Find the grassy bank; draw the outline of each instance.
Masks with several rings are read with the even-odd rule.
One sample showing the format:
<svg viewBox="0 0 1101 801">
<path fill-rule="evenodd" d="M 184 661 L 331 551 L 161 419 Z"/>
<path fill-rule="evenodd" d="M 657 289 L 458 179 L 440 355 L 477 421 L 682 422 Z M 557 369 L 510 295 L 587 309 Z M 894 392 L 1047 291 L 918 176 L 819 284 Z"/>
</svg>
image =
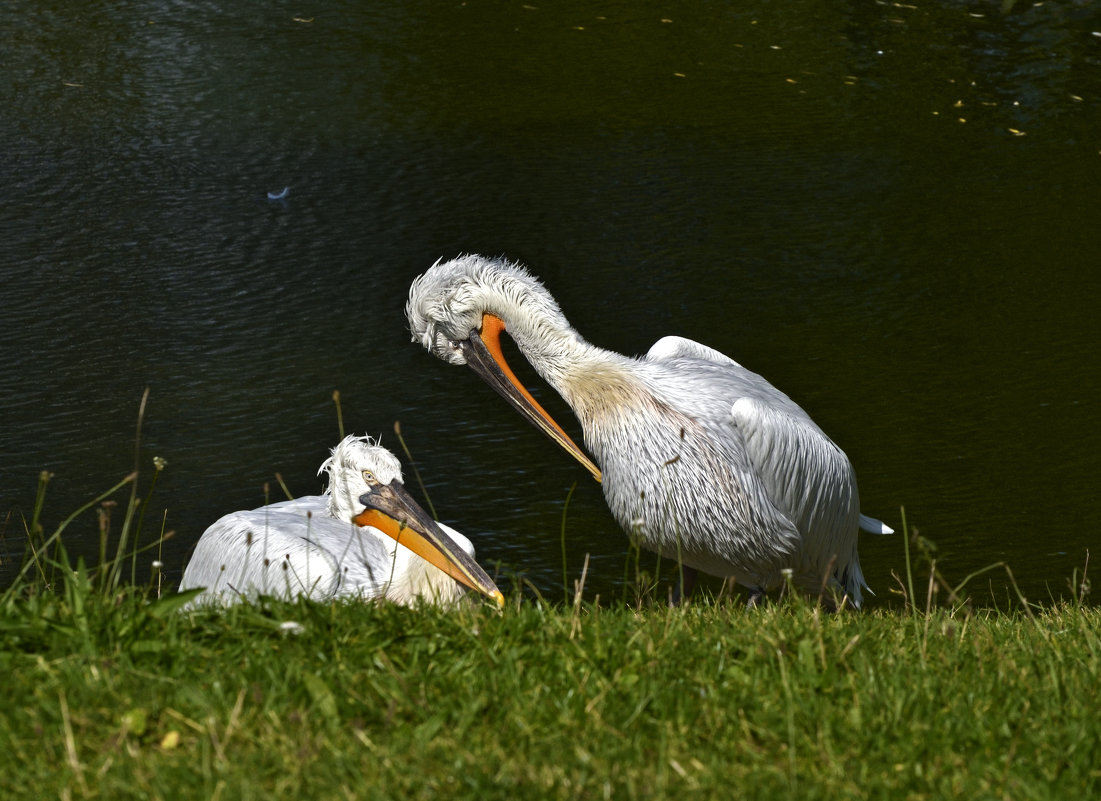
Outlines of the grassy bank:
<svg viewBox="0 0 1101 801">
<path fill-rule="evenodd" d="M 6 678 L 0 741 L 7 764 L 0 774 L 2 798 L 693 798 L 1085 798 L 1101 789 L 1101 720 L 1096 707 L 1101 678 L 1101 613 L 1070 604 L 1030 614 L 944 611 L 824 615 L 798 598 L 747 611 L 739 604 L 702 602 L 678 609 L 549 605 L 515 596 L 503 612 L 480 606 L 449 611 L 351 603 L 242 606 L 224 614 L 180 613 L 172 596 L 158 602 L 131 588 L 100 591 L 80 577 L 64 579 L 55 592 L 8 593 L 0 610 L 0 670 Z"/>
<path fill-rule="evenodd" d="M 159 516 L 144 514 L 163 461 L 140 493 L 135 472 L 46 533 L 39 522 L 49 476 L 43 473 L 34 509 L 22 523 L 29 554 L 13 586 L 0 592 L 0 669 L 7 697 L 0 707 L 0 799 L 417 799 L 848 798 L 1085 799 L 1101 792 L 1101 610 L 1079 603 L 1089 590 L 1085 575 L 1071 577 L 1073 599 L 1041 609 L 1023 601 L 1002 611 L 974 609 L 961 598 L 969 578 L 954 586 L 940 575 L 922 539 L 906 535 L 901 593 L 919 603 L 900 609 L 830 615 L 800 597 L 788 596 L 751 611 L 732 598 L 700 598 L 673 610 L 645 591 L 610 605 L 547 603 L 514 590 L 504 610 L 477 603 L 451 610 L 343 602 L 330 604 L 265 602 L 216 613 L 181 611 L 183 597 L 161 591 L 157 572 L 140 586 L 165 532 Z M 101 531 L 97 570 L 73 569 L 60 544 L 67 525 L 94 507 Z"/>
</svg>

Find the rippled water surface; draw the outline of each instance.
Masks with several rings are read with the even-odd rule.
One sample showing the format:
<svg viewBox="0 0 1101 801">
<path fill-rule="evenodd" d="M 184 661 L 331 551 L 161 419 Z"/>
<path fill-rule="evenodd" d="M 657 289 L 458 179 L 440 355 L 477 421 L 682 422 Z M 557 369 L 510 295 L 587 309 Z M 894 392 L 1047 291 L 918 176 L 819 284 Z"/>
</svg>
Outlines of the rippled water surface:
<svg viewBox="0 0 1101 801">
<path fill-rule="evenodd" d="M 588 593 L 620 593 L 627 544 L 588 476 L 467 371 L 446 367 L 409 341 L 402 309 L 410 279 L 437 259 L 470 250 L 521 259 L 543 278 L 574 325 L 595 344 L 639 354 L 665 333 L 692 337 L 728 353 L 793 396 L 848 453 L 860 475 L 863 510 L 899 528 L 901 505 L 954 580 L 1003 559 L 1030 597 L 1059 594 L 1099 540 L 1092 524 L 1099 464 L 1097 300 L 1101 262 L 1101 22 L 1089 4 L 1017 3 L 1003 16 L 992 3 L 617 3 L 327 3 L 306 14 L 290 3 L 16 2 L 1 35 L 6 65 L 0 77 L 0 257 L 5 332 L 0 347 L 0 467 L 6 572 L 19 557 L 39 471 L 52 472 L 44 515 L 46 530 L 132 470 L 139 399 L 150 388 L 138 458 L 145 490 L 155 455 L 166 459 L 144 526 L 174 530 L 163 557 L 174 581 L 203 528 L 228 510 L 258 505 L 277 471 L 296 495 L 320 491 L 315 471 L 339 436 L 332 391 L 341 391 L 344 426 L 400 449 L 391 427 L 398 419 L 439 513 L 475 540 L 482 563 L 502 562 L 554 597 L 561 591 L 563 518 L 571 580 L 589 552 Z M 902 538 L 864 538 L 865 574 L 883 602 L 903 569 Z M 70 546 L 94 554 L 99 534 L 91 512 L 70 526 Z M 572 432 L 569 410 L 528 371 L 521 374 Z M 1004 570 L 979 580 L 1004 599 Z"/>
</svg>

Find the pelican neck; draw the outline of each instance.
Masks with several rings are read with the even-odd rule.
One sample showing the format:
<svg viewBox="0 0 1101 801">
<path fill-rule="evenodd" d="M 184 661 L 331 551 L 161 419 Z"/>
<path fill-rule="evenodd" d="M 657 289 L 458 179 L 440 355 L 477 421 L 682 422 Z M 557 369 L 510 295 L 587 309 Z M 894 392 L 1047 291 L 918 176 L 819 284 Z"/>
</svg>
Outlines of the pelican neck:
<svg viewBox="0 0 1101 801">
<path fill-rule="evenodd" d="M 542 317 L 535 326 L 515 326 L 505 319 L 505 328 L 522 354 L 540 377 L 558 392 L 572 409 L 586 430 L 597 417 L 626 395 L 635 395 L 644 391 L 639 376 L 629 367 L 635 360 L 587 342 L 559 313 L 555 318 Z"/>
</svg>

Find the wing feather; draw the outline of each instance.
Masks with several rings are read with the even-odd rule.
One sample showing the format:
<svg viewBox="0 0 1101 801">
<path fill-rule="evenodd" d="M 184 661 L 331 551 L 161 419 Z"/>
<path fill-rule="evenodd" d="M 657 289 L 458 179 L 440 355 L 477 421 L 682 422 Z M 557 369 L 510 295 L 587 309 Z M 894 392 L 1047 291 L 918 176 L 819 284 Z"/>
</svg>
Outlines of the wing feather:
<svg viewBox="0 0 1101 801">
<path fill-rule="evenodd" d="M 332 596 L 341 582 L 339 564 L 332 554 L 310 537 L 316 522 L 324 524 L 325 518 L 315 520 L 302 514 L 269 509 L 235 512 L 224 516 L 211 525 L 200 538 L 182 579 L 180 590 L 204 586 L 210 599 L 225 603 L 244 597 L 253 597 L 260 594 L 287 597 L 302 595 L 317 598 Z"/>
<path fill-rule="evenodd" d="M 846 455 L 807 418 L 796 416 L 751 398 L 740 398 L 731 408 L 732 421 L 742 434 L 747 455 L 772 501 L 797 527 L 803 537 L 802 564 L 794 567 L 809 576 L 822 576 L 832 561 L 834 575 L 859 605 L 859 585 L 863 584 L 862 574 L 856 582 L 859 566 L 856 550 L 859 502 L 854 472 Z"/>
<path fill-rule="evenodd" d="M 721 352 L 707 346 L 689 339 L 677 336 L 665 336 L 657 341 L 650 349 L 646 356 L 647 360 L 654 362 L 670 361 L 683 358 L 693 358 L 711 362 L 716 364 L 742 366 Z"/>
</svg>

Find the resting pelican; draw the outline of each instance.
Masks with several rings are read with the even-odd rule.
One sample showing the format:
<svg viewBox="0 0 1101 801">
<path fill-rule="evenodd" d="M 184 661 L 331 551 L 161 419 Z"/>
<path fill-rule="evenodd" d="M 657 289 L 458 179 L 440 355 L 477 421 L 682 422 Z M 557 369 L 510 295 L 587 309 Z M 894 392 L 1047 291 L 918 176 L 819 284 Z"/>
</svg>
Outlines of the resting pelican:
<svg viewBox="0 0 1101 801">
<path fill-rule="evenodd" d="M 858 528 L 874 533 L 892 533 L 882 522 L 860 515 L 856 479 L 849 460 L 799 406 L 761 377 L 713 349 L 681 337 L 662 337 L 643 358 L 630 358 L 588 343 L 569 323 L 550 294 L 522 265 L 468 254 L 442 264 L 440 260 L 412 283 L 406 311 L 413 337 L 436 356 L 452 364 L 468 364 L 508 402 L 581 463 L 601 483 L 611 511 L 632 540 L 683 565 L 687 592 L 697 571 L 731 578 L 750 589 L 750 606 L 781 581 L 787 570 L 800 590 L 821 596 L 825 588 L 840 592 L 858 609 L 866 586 L 857 554 Z M 499 339 L 506 330 L 537 373 L 563 397 L 580 421 L 585 442 L 599 467 L 580 449 L 519 382 L 505 360 Z"/>
<path fill-rule="evenodd" d="M 328 473 L 328 489 L 322 496 L 309 496 L 224 515 L 203 533 L 185 570 L 180 589 L 207 588 L 199 600 L 225 603 L 260 594 L 291 598 L 301 595 L 317 600 L 346 595 L 385 599 L 411 606 L 419 599 L 448 604 L 464 594 L 460 583 L 503 603 L 503 597 L 489 576 L 473 561 L 474 549 L 470 541 L 454 529 L 434 522 L 403 488 L 399 460 L 368 437 L 344 437 L 318 471 Z"/>
</svg>

